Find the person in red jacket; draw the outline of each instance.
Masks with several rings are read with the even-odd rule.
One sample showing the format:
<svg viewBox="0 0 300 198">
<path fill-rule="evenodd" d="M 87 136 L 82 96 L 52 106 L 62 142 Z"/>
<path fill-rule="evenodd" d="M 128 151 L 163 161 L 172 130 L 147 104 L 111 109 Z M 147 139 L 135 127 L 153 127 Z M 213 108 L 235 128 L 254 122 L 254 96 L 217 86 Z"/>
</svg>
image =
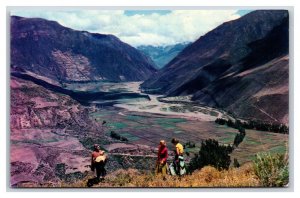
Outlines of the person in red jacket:
<svg viewBox="0 0 300 198">
<path fill-rule="evenodd" d="M 163 140 L 161 140 L 159 146 L 158 151 L 158 155 L 156 165 L 156 174 L 160 174 L 165 175 L 167 174 L 167 167 L 168 169 L 167 165 L 168 151 L 166 146 L 166 142 Z"/>
<path fill-rule="evenodd" d="M 105 165 L 107 161 L 107 155 L 105 155 L 104 151 L 100 150 L 100 146 L 97 144 L 95 144 L 94 147 L 94 151 L 92 152 L 91 159 L 91 170 L 94 171 L 96 169 L 97 178 L 96 176 L 97 182 L 103 181 L 106 174 Z"/>
</svg>

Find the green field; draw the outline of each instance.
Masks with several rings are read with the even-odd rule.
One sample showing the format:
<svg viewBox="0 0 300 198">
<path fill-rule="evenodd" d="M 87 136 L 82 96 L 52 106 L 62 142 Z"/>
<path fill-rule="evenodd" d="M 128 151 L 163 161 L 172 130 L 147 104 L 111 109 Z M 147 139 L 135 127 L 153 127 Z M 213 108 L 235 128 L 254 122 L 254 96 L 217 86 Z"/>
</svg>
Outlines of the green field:
<svg viewBox="0 0 300 198">
<path fill-rule="evenodd" d="M 196 148 L 188 148 L 187 151 L 191 153 L 197 153 L 202 141 L 206 139 L 216 139 L 222 144 L 233 144 L 235 136 L 239 133 L 237 129 L 230 128 L 225 125 L 218 125 L 213 122 L 209 122 L 190 120 L 174 116 L 167 116 L 144 113 L 123 112 L 124 116 L 113 111 L 101 111 L 91 114 L 92 118 L 97 118 L 97 121 L 101 123 L 104 119 L 107 123 L 106 135 L 113 130 L 128 139 L 129 143 L 145 144 L 149 146 L 157 147 L 160 140 L 163 139 L 167 141 L 167 145 L 171 150 L 172 146 L 170 142 L 172 138 L 178 138 L 182 143 L 191 142 L 196 143 Z M 251 130 L 246 130 L 246 136 L 244 140 L 232 154 L 232 161 L 234 157 L 241 163 L 249 161 L 259 152 L 268 151 L 275 153 L 283 153 L 287 151 L 288 135 Z"/>
</svg>

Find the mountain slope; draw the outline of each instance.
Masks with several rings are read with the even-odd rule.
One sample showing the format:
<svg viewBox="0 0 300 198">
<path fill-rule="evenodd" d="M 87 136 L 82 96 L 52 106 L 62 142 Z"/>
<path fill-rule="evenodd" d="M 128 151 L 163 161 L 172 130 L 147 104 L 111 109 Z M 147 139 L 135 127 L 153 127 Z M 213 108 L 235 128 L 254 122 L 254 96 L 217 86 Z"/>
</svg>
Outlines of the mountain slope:
<svg viewBox="0 0 300 198">
<path fill-rule="evenodd" d="M 146 45 L 138 46 L 137 49 L 144 53 L 146 55 L 152 58 L 157 67 L 157 68 L 161 69 L 162 68 L 175 57 L 186 47 L 191 43 L 179 43 L 175 45 L 161 46 L 157 46 Z"/>
<path fill-rule="evenodd" d="M 194 93 L 193 99 L 202 103 L 208 104 L 225 108 L 227 110 L 232 112 L 238 116 L 250 119 L 258 119 L 275 122 L 284 123 L 288 123 L 288 98 L 289 91 L 288 87 L 289 83 L 289 67 L 288 44 L 288 20 L 285 20 L 281 25 L 277 27 L 266 37 L 251 44 L 252 53 L 236 65 L 231 70 L 239 68 L 239 71 L 228 74 L 214 81 L 208 86 L 201 90 Z"/>
<path fill-rule="evenodd" d="M 91 33 L 83 31 L 76 31 L 62 26 L 56 22 L 37 18 L 25 18 L 13 16 L 11 18 L 11 65 L 13 69 L 18 68 L 38 74 L 61 82 L 76 81 L 90 81 L 99 80 L 122 81 L 138 81 L 146 79 L 155 71 L 154 64 L 150 59 L 131 46 L 121 41 L 116 36 Z"/>
<path fill-rule="evenodd" d="M 155 76 L 150 78 L 142 85 L 145 90 L 150 89 L 154 89 L 162 93 L 169 95 L 193 95 L 192 99 L 206 105 L 222 108 L 233 113 L 237 116 L 249 119 L 256 119 L 277 122 L 288 123 L 288 12 L 279 10 L 265 11 L 261 10 L 252 12 L 237 20 L 231 21 L 223 24 L 205 35 L 192 44 L 170 62 L 165 68 L 158 72 Z"/>
<path fill-rule="evenodd" d="M 11 76 L 10 85 L 11 90 L 10 101 L 10 174 L 10 183 L 12 187 L 16 184 L 30 181 L 33 182 L 50 182 L 55 183 L 60 181 L 60 176 L 67 177 L 71 180 L 84 176 L 83 172 L 89 170 L 86 166 L 90 161 L 90 155 L 89 150 L 84 148 L 80 141 L 81 138 L 88 135 L 96 138 L 99 133 L 99 125 L 94 120 L 90 119 L 88 109 L 82 107 L 79 103 L 67 96 L 50 91 L 34 83 L 17 78 Z M 63 174 L 58 174 L 60 171 L 62 164 L 64 170 Z M 76 159 L 73 162 L 70 158 Z"/>
</svg>

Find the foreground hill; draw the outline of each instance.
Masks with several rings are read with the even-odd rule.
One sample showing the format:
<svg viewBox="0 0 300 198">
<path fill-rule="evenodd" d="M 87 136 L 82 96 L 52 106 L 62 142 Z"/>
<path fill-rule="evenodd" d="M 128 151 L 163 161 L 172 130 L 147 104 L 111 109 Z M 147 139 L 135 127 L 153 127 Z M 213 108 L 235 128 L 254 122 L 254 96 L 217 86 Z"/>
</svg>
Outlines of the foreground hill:
<svg viewBox="0 0 300 198">
<path fill-rule="evenodd" d="M 207 166 L 201 169 L 194 172 L 190 175 L 186 175 L 180 178 L 176 176 L 167 175 L 165 180 L 163 177 L 159 176 L 149 173 L 143 173 L 135 169 L 120 169 L 108 174 L 103 182 L 95 185 L 92 187 L 99 188 L 124 187 L 134 188 L 145 187 L 150 187 L 155 188 L 160 187 L 170 187 L 168 188 L 185 187 L 189 188 L 192 187 L 261 187 L 260 181 L 254 172 L 252 164 L 248 163 L 239 168 L 232 168 L 228 170 L 219 171 L 211 166 Z M 73 183 L 63 182 L 56 184 L 51 183 L 47 183 L 40 185 L 36 183 L 30 182 L 23 183 L 18 186 L 21 187 L 65 187 L 82 188 L 87 187 L 87 183 L 89 179 L 94 178 L 92 173 L 81 180 Z"/>
<path fill-rule="evenodd" d="M 177 43 L 179 44 L 164 46 L 157 46 L 145 45 L 139 46 L 136 48 L 145 54 L 145 55 L 149 56 L 153 60 L 157 67 L 157 68 L 161 69 L 162 68 L 175 57 L 186 47 L 191 43 Z"/>
<path fill-rule="evenodd" d="M 288 123 L 288 65 L 289 61 L 288 50 L 288 12 L 281 10 L 268 10 L 270 11 L 259 10 L 248 14 L 236 20 L 227 22 L 201 37 L 195 42 L 186 48 L 165 67 L 142 84 L 142 87 L 146 90 L 154 90 L 157 92 L 171 96 L 186 95 L 192 95 L 192 100 L 196 101 L 203 104 L 224 109 L 233 113 L 234 115 L 248 119 L 254 119 L 284 123 Z"/>
<path fill-rule="evenodd" d="M 120 81 L 139 81 L 144 80 L 150 76 L 155 71 L 154 64 L 150 59 L 131 46 L 121 41 L 116 37 L 112 35 L 96 34 L 83 31 L 78 31 L 62 26 L 56 22 L 38 18 L 27 18 L 12 16 L 11 19 L 11 66 L 13 69 L 20 68 L 27 71 L 50 78 L 59 82 L 80 81 L 95 81 L 99 80 Z"/>
</svg>

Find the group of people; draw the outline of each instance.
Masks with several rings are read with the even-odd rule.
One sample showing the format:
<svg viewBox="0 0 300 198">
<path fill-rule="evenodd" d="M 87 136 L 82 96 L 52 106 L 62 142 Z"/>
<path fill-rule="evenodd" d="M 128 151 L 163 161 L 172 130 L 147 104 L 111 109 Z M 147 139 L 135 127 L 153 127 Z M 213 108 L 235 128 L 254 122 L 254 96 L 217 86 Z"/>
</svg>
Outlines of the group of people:
<svg viewBox="0 0 300 198">
<path fill-rule="evenodd" d="M 184 160 L 183 153 L 184 155 L 184 148 L 182 144 L 180 143 L 178 139 L 173 138 L 171 142 L 174 146 L 174 158 L 169 166 L 167 162 L 168 156 L 168 151 L 165 140 L 161 140 L 159 146 L 158 150 L 158 154 L 156 166 L 156 174 L 160 174 L 165 175 L 169 174 L 172 175 L 181 175 L 179 176 L 186 174 L 186 170 Z"/>
<path fill-rule="evenodd" d="M 186 172 L 184 160 L 183 155 L 184 151 L 184 147 L 183 146 L 179 141 L 178 139 L 173 138 L 171 142 L 174 146 L 174 152 L 175 156 L 171 164 L 169 166 L 167 162 L 168 156 L 168 151 L 165 140 L 161 140 L 159 144 L 155 173 L 165 175 L 169 174 L 174 175 L 184 175 Z M 107 162 L 108 158 L 108 156 L 101 150 L 99 145 L 95 143 L 94 147 L 94 151 L 92 152 L 91 165 L 91 170 L 96 172 L 97 177 L 96 178 L 97 182 L 103 181 L 106 174 L 105 166 Z"/>
</svg>

